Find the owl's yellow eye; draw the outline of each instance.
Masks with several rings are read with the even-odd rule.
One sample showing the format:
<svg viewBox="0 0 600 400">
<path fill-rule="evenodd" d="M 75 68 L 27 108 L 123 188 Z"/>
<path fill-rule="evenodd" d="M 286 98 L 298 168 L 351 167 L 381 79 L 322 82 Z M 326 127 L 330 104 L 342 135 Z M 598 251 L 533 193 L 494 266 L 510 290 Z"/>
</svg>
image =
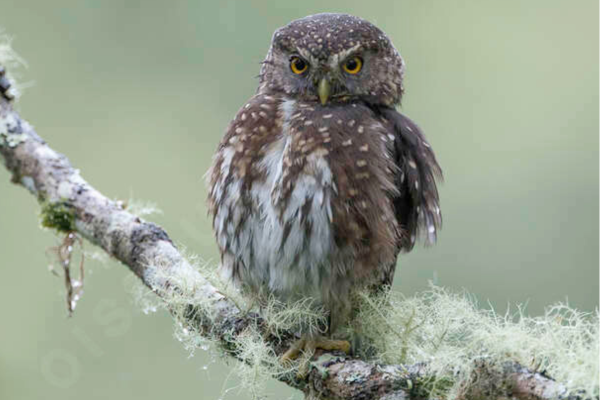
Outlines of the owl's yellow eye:
<svg viewBox="0 0 600 400">
<path fill-rule="evenodd" d="M 293 72 L 298 75 L 302 74 L 308 69 L 308 65 L 302 58 L 295 56 L 291 58 L 290 63 L 290 67 L 292 71 Z"/>
<path fill-rule="evenodd" d="M 343 67 L 344 71 L 350 74 L 357 74 L 362 68 L 363 63 L 361 58 L 359 57 L 354 57 L 349 59 L 344 63 Z"/>
</svg>

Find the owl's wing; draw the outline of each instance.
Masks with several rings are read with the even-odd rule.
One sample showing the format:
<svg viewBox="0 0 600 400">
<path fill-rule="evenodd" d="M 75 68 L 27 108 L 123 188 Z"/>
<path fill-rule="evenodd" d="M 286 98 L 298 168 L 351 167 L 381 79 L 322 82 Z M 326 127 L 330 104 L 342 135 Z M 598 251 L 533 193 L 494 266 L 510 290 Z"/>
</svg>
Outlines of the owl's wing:
<svg viewBox="0 0 600 400">
<path fill-rule="evenodd" d="M 392 108 L 382 107 L 377 110 L 392 126 L 395 138 L 394 151 L 394 158 L 398 168 L 396 183 L 400 194 L 394 198 L 395 211 L 402 233 L 399 245 L 400 251 L 409 252 L 413 247 L 417 238 L 423 238 L 426 244 L 432 244 L 436 241 L 438 231 L 441 227 L 442 223 L 436 179 L 442 181 L 442 171 L 437 161 L 433 151 L 419 127 L 410 119 Z"/>
</svg>

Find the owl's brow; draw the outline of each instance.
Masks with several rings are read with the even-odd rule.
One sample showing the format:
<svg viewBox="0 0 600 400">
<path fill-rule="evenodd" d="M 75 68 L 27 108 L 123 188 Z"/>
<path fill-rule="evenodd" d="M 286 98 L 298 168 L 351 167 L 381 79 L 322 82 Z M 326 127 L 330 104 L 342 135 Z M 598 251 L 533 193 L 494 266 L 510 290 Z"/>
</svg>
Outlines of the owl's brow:
<svg viewBox="0 0 600 400">
<path fill-rule="evenodd" d="M 312 65 L 317 65 L 318 63 L 318 59 L 313 56 L 311 52 L 303 48 L 296 48 L 298 54 L 299 54 Z"/>
<path fill-rule="evenodd" d="M 330 65 L 333 69 L 334 68 L 342 61 L 351 55 L 355 53 L 359 53 L 363 47 L 359 44 L 356 45 L 348 49 L 342 51 L 333 55 L 330 59 Z"/>
</svg>

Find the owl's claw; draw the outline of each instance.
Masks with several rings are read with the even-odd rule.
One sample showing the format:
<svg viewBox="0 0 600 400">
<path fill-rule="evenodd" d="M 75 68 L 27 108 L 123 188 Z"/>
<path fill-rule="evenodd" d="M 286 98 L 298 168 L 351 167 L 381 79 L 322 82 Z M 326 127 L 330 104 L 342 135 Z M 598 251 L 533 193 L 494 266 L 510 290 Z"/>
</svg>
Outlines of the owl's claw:
<svg viewBox="0 0 600 400">
<path fill-rule="evenodd" d="M 299 366 L 297 375 L 299 379 L 303 379 L 308 375 L 309 369 L 309 361 L 311 356 L 315 353 L 316 349 L 320 349 L 328 351 L 340 351 L 349 354 L 351 347 L 349 341 L 343 340 L 336 340 L 322 337 L 312 338 L 304 338 L 304 337 L 293 343 L 291 347 L 281 356 L 280 361 L 283 365 L 289 365 L 294 360 L 298 359 L 302 353 L 309 355 Z"/>
<path fill-rule="evenodd" d="M 290 347 L 280 358 L 280 362 L 285 365 L 291 364 L 293 360 L 297 359 L 304 348 L 306 343 L 306 338 L 302 338 L 297 341 L 293 343 Z"/>
</svg>

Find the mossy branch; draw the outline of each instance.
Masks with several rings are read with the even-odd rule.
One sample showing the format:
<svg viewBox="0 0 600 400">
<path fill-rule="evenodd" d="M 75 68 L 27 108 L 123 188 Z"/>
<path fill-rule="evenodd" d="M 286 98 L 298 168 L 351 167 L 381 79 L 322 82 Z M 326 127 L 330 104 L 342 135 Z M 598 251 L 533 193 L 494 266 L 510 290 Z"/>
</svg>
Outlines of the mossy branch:
<svg viewBox="0 0 600 400">
<path fill-rule="evenodd" d="M 266 350 L 274 361 L 287 349 L 295 337 L 294 332 L 278 330 L 275 334 L 270 324 L 258 314 L 245 312 L 213 285 L 183 256 L 162 228 L 131 213 L 120 204 L 104 196 L 81 177 L 79 171 L 74 169 L 66 157 L 54 151 L 14 109 L 6 92 L 9 85 L 0 67 L 0 160 L 12 176 L 12 182 L 28 189 L 39 201 L 42 207 L 42 225 L 63 232 L 76 232 L 128 267 L 153 293 L 162 298 L 168 308 L 186 327 L 216 343 L 230 355 L 246 363 L 251 362 L 244 357 L 244 346 L 252 346 L 252 331 L 264 338 Z M 301 380 L 293 371 L 282 370 L 275 376 L 290 386 L 303 391 L 310 398 L 355 400 L 362 399 L 418 399 L 429 398 L 456 384 L 450 377 L 437 378 L 426 362 L 412 365 L 389 365 L 353 358 L 343 355 L 325 353 L 313 357 L 309 374 Z M 482 358 L 469 367 L 470 379 L 466 380 L 457 397 L 467 399 L 598 399 L 596 394 L 569 391 L 566 386 L 541 373 L 530 370 L 515 362 L 499 362 Z"/>
</svg>

